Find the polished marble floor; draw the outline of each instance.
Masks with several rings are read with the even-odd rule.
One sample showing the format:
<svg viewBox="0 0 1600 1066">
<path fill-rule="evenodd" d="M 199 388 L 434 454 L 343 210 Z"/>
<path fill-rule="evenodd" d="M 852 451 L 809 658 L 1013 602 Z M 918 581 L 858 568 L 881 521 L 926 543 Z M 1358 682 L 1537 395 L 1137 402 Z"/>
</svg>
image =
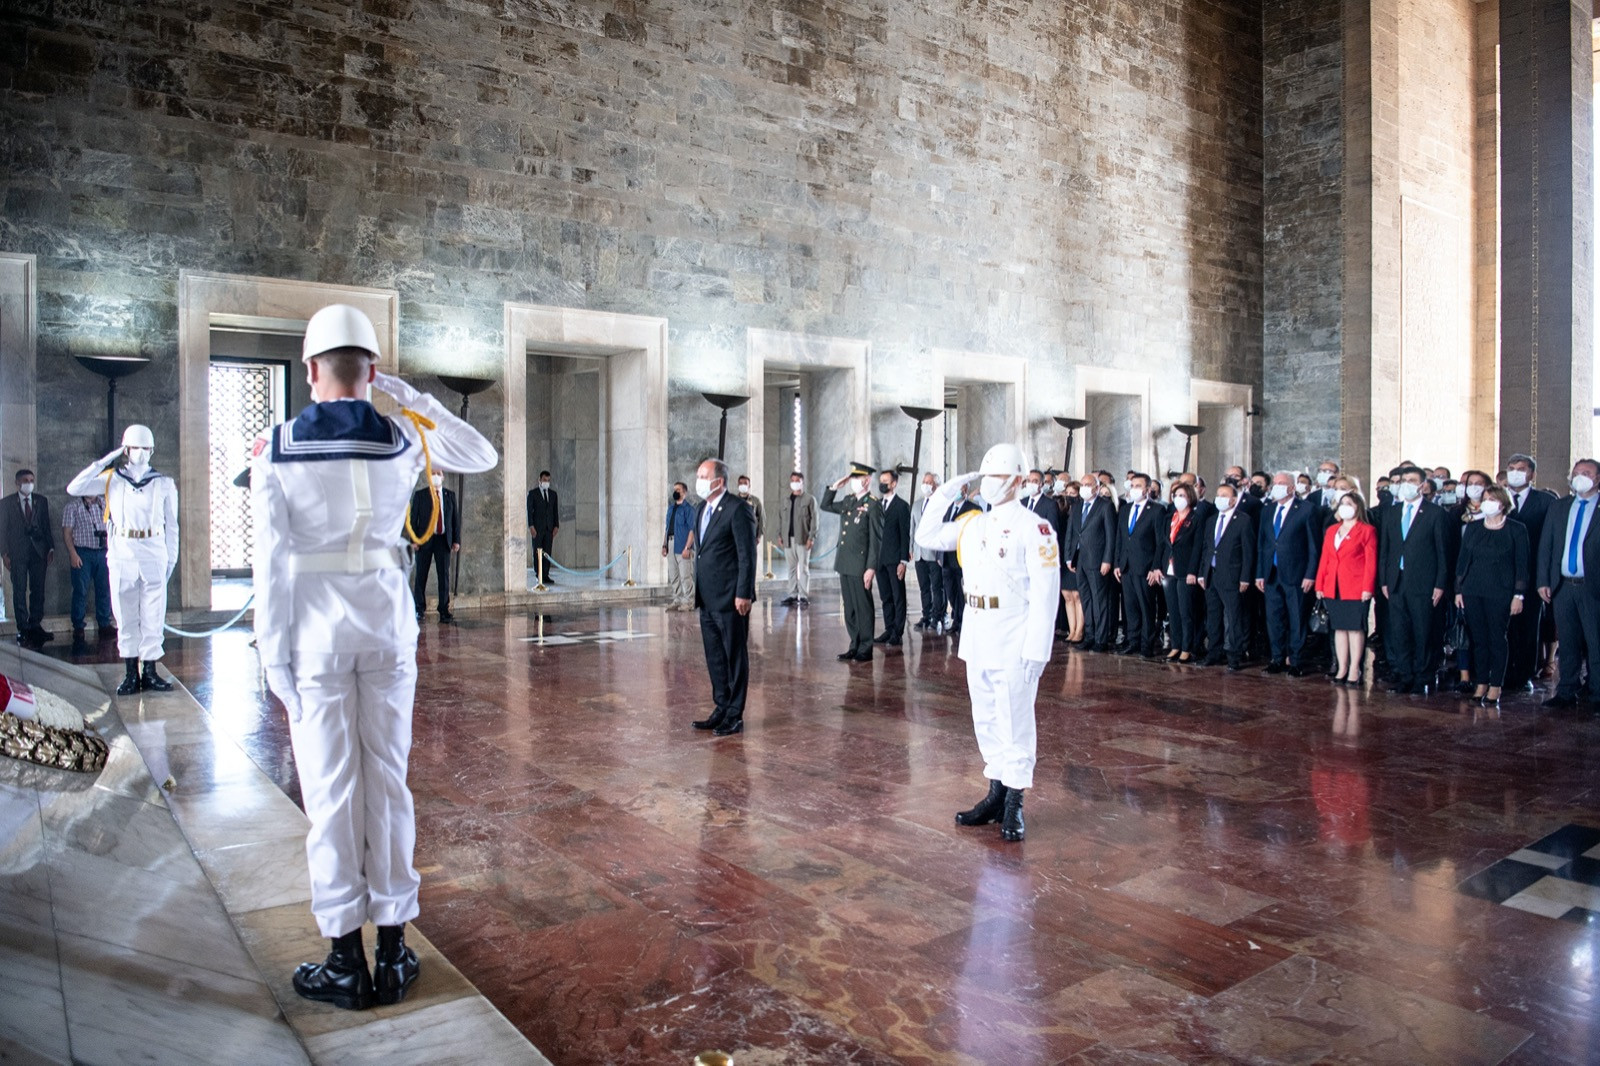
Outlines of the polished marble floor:
<svg viewBox="0 0 1600 1066">
<path fill-rule="evenodd" d="M 1592 1063 L 1600 1061 L 1596 926 L 1463 890 L 1498 863 L 1600 829 L 1600 720 L 1587 711 L 1549 713 L 1528 696 L 1492 713 L 1461 703 L 1338 690 L 1320 679 L 1235 675 L 1060 651 L 1040 686 L 1040 767 L 1021 846 L 950 820 L 983 790 L 960 666 L 946 638 L 918 638 L 862 667 L 835 663 L 844 632 L 826 595 L 804 614 L 761 602 L 752 625 L 752 702 L 744 735 L 718 740 L 688 728 L 708 707 L 697 618 L 646 607 L 544 618 L 461 615 L 459 626 L 425 628 L 411 782 L 417 799 L 424 912 L 417 925 L 553 1063 L 688 1063 L 698 1050 L 725 1048 L 741 1063 Z M 298 793 L 281 710 L 261 693 L 247 632 L 174 645 L 169 661 L 214 719 L 292 798 Z"/>
</svg>

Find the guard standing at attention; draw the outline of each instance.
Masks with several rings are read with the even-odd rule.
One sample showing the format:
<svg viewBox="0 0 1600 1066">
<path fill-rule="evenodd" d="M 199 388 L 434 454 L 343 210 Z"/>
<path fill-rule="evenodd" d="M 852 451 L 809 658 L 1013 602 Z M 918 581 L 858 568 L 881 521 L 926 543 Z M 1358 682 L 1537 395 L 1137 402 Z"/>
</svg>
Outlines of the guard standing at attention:
<svg viewBox="0 0 1600 1066">
<path fill-rule="evenodd" d="M 850 640 L 850 648 L 838 656 L 839 661 L 871 662 L 875 613 L 871 590 L 879 559 L 883 520 L 882 508 L 870 495 L 869 486 L 874 469 L 866 463 L 852 463 L 850 473 L 826 489 L 820 505 L 822 510 L 840 515 L 840 533 L 834 561 L 834 570 L 839 575 L 845 623 Z M 851 493 L 841 500 L 836 498 L 838 490 L 848 483 Z"/>
<path fill-rule="evenodd" d="M 437 572 L 439 623 L 448 624 L 454 621 L 450 608 L 450 587 L 453 565 L 460 550 L 460 516 L 455 492 L 443 485 L 444 475 L 436 470 L 431 476 L 429 488 L 418 488 L 412 495 L 410 519 L 414 530 L 430 529 L 425 541 L 415 548 L 413 591 L 418 623 L 423 620 L 427 603 L 427 584 L 430 566 Z M 439 499 L 439 512 L 434 514 L 433 505 L 435 492 Z"/>
<path fill-rule="evenodd" d="M 1018 503 L 1018 489 L 1027 472 L 1019 448 L 1002 443 L 987 451 L 978 474 L 961 475 L 941 486 L 922 516 L 915 536 L 919 545 L 932 550 L 956 551 L 962 572 L 968 610 L 958 653 L 965 663 L 975 731 L 989 781 L 988 795 L 974 807 L 955 816 L 959 825 L 980 825 L 1000 821 L 1002 839 L 1018 842 L 1024 838 L 1023 792 L 1032 786 L 1036 754 L 1035 702 L 1039 678 L 1052 653 L 1060 581 L 1059 548 L 1054 528 Z M 943 515 L 960 497 L 962 485 L 981 477 L 980 493 L 991 510 L 964 514 L 955 522 L 944 522 Z"/>
<path fill-rule="evenodd" d="M 416 819 L 406 776 L 411 741 L 418 627 L 406 577 L 402 530 L 415 545 L 437 526 L 434 514 L 420 530 L 408 522 L 412 486 L 433 463 L 464 474 L 490 470 L 498 456 L 488 441 L 434 398 L 376 370 L 379 349 L 374 326 L 358 308 L 335 304 L 316 312 L 308 323 L 303 352 L 314 402 L 293 421 L 274 426 L 255 442 L 251 487 L 256 552 L 254 562 L 255 631 L 268 685 L 288 710 L 292 745 L 310 829 L 306 840 L 314 918 L 333 947 L 322 964 L 302 963 L 292 978 L 298 995 L 351 1010 L 400 1002 L 420 972 L 416 956 L 404 943 L 404 924 L 418 916 L 419 877 L 413 865 Z M 367 399 L 373 385 L 400 403 L 400 416 L 384 417 Z M 376 971 L 369 971 L 361 929 L 369 920 L 377 925 Z"/>
</svg>

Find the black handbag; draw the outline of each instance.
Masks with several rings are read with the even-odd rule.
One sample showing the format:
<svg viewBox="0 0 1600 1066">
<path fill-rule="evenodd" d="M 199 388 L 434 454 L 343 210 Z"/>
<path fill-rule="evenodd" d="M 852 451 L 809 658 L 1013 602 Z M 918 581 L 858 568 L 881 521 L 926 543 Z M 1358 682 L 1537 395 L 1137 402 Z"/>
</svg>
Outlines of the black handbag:
<svg viewBox="0 0 1600 1066">
<path fill-rule="evenodd" d="M 1313 607 L 1309 625 L 1310 632 L 1314 634 L 1327 634 L 1330 628 L 1328 612 L 1325 602 L 1319 599 Z"/>
<path fill-rule="evenodd" d="M 1470 649 L 1471 643 L 1463 616 L 1459 612 L 1456 618 L 1446 629 L 1443 642 L 1447 653 L 1451 654 Z"/>
</svg>

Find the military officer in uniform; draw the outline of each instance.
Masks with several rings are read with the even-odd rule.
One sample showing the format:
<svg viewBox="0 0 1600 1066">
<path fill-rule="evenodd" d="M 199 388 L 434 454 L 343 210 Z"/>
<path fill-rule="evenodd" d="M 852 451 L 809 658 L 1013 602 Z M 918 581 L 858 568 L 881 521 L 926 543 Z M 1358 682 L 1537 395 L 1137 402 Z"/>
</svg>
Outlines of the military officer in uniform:
<svg viewBox="0 0 1600 1066">
<path fill-rule="evenodd" d="M 871 591 L 879 557 L 883 520 L 882 508 L 870 495 L 869 486 L 874 469 L 866 463 L 852 463 L 851 472 L 827 489 L 820 505 L 822 510 L 840 515 L 840 533 L 834 561 L 834 571 L 839 574 L 845 622 L 851 647 L 837 657 L 841 661 L 871 662 L 875 613 Z M 836 493 L 848 483 L 851 494 L 839 500 Z"/>
<path fill-rule="evenodd" d="M 1052 653 L 1060 581 L 1059 551 L 1055 528 L 1018 502 L 1018 490 L 1027 472 L 1020 449 L 1003 443 L 987 451 L 978 474 L 961 475 L 941 486 L 919 522 L 916 539 L 923 548 L 957 552 L 968 606 L 958 653 L 965 663 L 975 731 L 989 784 L 987 796 L 972 808 L 955 815 L 958 825 L 981 825 L 1000 821 L 1002 839 L 1018 842 L 1024 838 L 1023 793 L 1032 786 L 1036 754 L 1035 700 L 1040 676 Z M 962 486 L 981 477 L 980 493 L 990 510 L 969 512 L 948 523 L 943 517 L 960 497 Z"/>
<path fill-rule="evenodd" d="M 313 916 L 333 947 L 322 964 L 303 963 L 292 977 L 298 995 L 351 1010 L 400 1002 L 419 973 L 416 955 L 404 943 L 404 924 L 417 916 L 419 877 L 412 864 L 415 836 L 414 809 L 406 778 L 411 736 L 418 628 L 406 576 L 402 539 L 414 483 L 431 461 L 453 471 L 476 473 L 492 469 L 498 458 L 491 444 L 436 399 L 375 370 L 379 349 L 373 325 L 358 308 L 335 304 L 318 311 L 309 321 L 302 351 L 314 402 L 293 421 L 272 427 L 255 443 L 251 482 L 254 545 L 255 632 L 268 685 L 286 706 L 306 815 Z M 373 385 L 401 404 L 400 416 L 384 418 L 367 399 Z M 369 972 L 361 928 L 370 919 L 377 927 L 376 967 Z M 430 534 L 437 522 L 408 532 L 413 544 Z"/>
<path fill-rule="evenodd" d="M 151 468 L 155 441 L 150 428 L 135 424 L 125 429 L 122 446 L 87 466 L 68 484 L 68 494 L 78 497 L 104 496 L 109 542 L 107 561 L 117 632 L 118 652 L 125 662 L 126 674 L 116 693 L 129 696 L 143 690 L 168 691 L 173 685 L 158 675 L 155 664 L 164 654 L 164 624 L 167 602 L 167 585 L 176 566 L 179 551 L 178 496 L 175 480 Z"/>
</svg>

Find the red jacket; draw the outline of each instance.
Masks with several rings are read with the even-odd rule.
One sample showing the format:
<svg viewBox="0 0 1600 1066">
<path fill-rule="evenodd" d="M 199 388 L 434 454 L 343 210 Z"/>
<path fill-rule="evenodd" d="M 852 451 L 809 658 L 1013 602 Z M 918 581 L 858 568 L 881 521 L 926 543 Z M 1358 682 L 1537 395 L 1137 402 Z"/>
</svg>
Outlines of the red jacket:
<svg viewBox="0 0 1600 1066">
<path fill-rule="evenodd" d="M 1315 583 L 1316 591 L 1326 598 L 1353 600 L 1360 599 L 1363 593 L 1374 594 L 1378 559 L 1377 533 L 1374 527 L 1358 521 L 1339 547 L 1334 546 L 1340 527 L 1337 523 L 1326 531 Z"/>
</svg>

